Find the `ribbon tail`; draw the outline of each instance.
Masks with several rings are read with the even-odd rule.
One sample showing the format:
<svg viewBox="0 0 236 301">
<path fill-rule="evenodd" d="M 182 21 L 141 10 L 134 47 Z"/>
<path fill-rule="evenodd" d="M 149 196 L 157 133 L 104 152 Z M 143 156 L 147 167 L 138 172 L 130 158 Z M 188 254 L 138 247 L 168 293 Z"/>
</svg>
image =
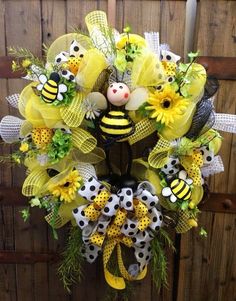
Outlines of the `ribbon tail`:
<svg viewBox="0 0 236 301">
<path fill-rule="evenodd" d="M 141 280 L 146 276 L 147 272 L 147 267 L 146 265 L 142 272 L 139 273 L 136 277 L 132 277 L 127 270 L 124 265 L 121 252 L 121 248 L 120 244 L 117 244 L 117 250 L 118 264 L 120 271 L 121 275 L 126 279 L 129 281 L 140 280 Z"/>
<path fill-rule="evenodd" d="M 125 289 L 126 285 L 123 277 L 114 276 L 113 274 L 108 271 L 107 266 L 108 263 L 114 249 L 117 243 L 117 241 L 112 239 L 107 242 L 104 249 L 103 256 L 104 273 L 106 281 L 112 288 L 121 290 L 124 289 Z"/>
</svg>

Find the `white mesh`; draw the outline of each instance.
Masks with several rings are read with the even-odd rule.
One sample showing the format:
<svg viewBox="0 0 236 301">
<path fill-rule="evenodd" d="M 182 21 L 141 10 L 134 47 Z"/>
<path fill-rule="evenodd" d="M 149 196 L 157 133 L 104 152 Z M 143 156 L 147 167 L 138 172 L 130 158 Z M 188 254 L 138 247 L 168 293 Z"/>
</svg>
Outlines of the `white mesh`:
<svg viewBox="0 0 236 301">
<path fill-rule="evenodd" d="M 207 166 L 202 167 L 201 169 L 203 177 L 210 177 L 208 176 L 213 175 L 224 171 L 224 167 L 223 162 L 220 156 L 215 156 L 211 164 Z"/>
<path fill-rule="evenodd" d="M 148 45 L 151 51 L 155 53 L 159 58 L 160 55 L 160 51 L 159 36 L 159 32 L 145 32 L 144 35 Z"/>
<path fill-rule="evenodd" d="M 214 129 L 218 130 L 232 133 L 236 133 L 236 115 L 230 114 L 226 114 L 216 113 L 215 116 L 215 122 L 213 126 Z"/>
<path fill-rule="evenodd" d="M 20 130 L 21 126 L 24 121 L 25 120 L 20 119 L 20 118 L 9 115 L 8 115 L 4 117 L 3 117 L 0 123 L 0 135 L 5 142 L 8 143 L 12 143 L 18 141 L 19 141 L 20 135 Z"/>
<path fill-rule="evenodd" d="M 18 103 L 20 95 L 21 94 L 12 94 L 14 95 L 7 96 L 6 99 L 7 101 L 12 107 L 17 108 L 18 108 Z"/>
<path fill-rule="evenodd" d="M 80 162 L 78 166 L 77 165 L 77 169 L 80 175 L 83 179 L 85 181 L 87 181 L 89 178 L 94 177 L 96 178 L 96 172 L 94 166 L 92 164 Z"/>
</svg>

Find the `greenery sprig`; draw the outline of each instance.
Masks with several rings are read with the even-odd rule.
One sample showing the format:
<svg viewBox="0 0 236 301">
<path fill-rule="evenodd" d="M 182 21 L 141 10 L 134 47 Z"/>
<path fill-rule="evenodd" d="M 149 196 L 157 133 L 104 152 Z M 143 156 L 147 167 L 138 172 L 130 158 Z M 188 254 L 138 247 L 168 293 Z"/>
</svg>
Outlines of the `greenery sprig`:
<svg viewBox="0 0 236 301">
<path fill-rule="evenodd" d="M 84 261 L 84 257 L 82 255 L 81 251 L 83 244 L 82 237 L 82 233 L 79 227 L 74 227 L 72 226 L 70 230 L 69 236 L 65 250 L 62 254 L 63 258 L 58 270 L 59 275 L 64 284 L 64 288 L 66 288 L 68 292 L 71 292 L 70 288 L 72 284 L 80 281 L 83 274 L 82 271 L 82 265 Z"/>
</svg>

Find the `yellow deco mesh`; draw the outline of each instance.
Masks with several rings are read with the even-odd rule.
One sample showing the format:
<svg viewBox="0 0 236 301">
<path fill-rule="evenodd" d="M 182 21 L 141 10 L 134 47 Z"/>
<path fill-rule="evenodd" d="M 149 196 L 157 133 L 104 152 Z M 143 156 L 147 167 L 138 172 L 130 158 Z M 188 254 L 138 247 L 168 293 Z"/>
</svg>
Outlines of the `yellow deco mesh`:
<svg viewBox="0 0 236 301">
<path fill-rule="evenodd" d="M 135 130 L 134 134 L 129 137 L 128 140 L 130 144 L 131 145 L 132 145 L 150 135 L 154 132 L 156 131 L 155 122 L 152 121 L 147 118 L 143 119 L 145 120 L 142 120 L 135 125 Z"/>
<path fill-rule="evenodd" d="M 87 91 L 91 91 L 97 80 L 102 71 L 107 68 L 107 63 L 105 57 L 99 50 L 95 49 L 91 49 L 86 52 L 80 64 L 79 71 L 76 77 L 76 80 L 77 84 Z"/>
<path fill-rule="evenodd" d="M 191 217 L 188 210 L 182 211 L 184 210 L 179 210 L 178 213 L 178 222 L 176 228 L 175 228 L 177 233 L 184 233 L 191 229 L 192 227 L 192 226 L 188 224 L 188 221 Z"/>
<path fill-rule="evenodd" d="M 102 11 L 96 11 L 89 13 L 85 18 L 85 22 L 87 26 L 89 33 L 91 33 L 94 27 L 107 28 L 108 26 L 107 20 L 106 13 Z"/>
<path fill-rule="evenodd" d="M 72 157 L 75 162 L 81 162 L 85 163 L 96 164 L 104 160 L 105 159 L 105 155 L 104 151 L 100 148 L 99 147 L 95 147 L 90 153 L 84 153 L 78 149 L 77 151 L 77 149 L 73 151 L 72 152 Z"/>
<path fill-rule="evenodd" d="M 156 86 L 163 83 L 165 79 L 164 69 L 161 63 L 158 59 L 156 55 L 150 52 L 151 53 L 144 53 L 136 58 L 133 63 L 132 73 L 131 78 L 133 87 L 134 86 L 142 86 L 147 87 L 152 86 Z"/>
<path fill-rule="evenodd" d="M 151 166 L 155 168 L 161 168 L 166 164 L 168 157 L 168 153 L 170 150 L 170 142 L 162 138 L 158 140 L 158 142 L 154 148 L 151 152 L 149 156 L 148 161 L 150 165 Z"/>
<path fill-rule="evenodd" d="M 32 95 L 33 90 L 32 89 L 34 86 L 35 88 L 37 84 L 35 82 L 26 86 L 22 91 L 20 95 L 18 103 L 18 108 L 20 113 L 24 118 L 25 116 L 25 110 L 28 99 L 30 99 L 30 98 Z"/>
<path fill-rule="evenodd" d="M 97 142 L 96 138 L 86 131 L 80 128 L 76 129 L 73 129 L 72 132 L 72 141 L 74 146 L 78 148 L 84 153 L 88 153 L 92 151 L 96 146 Z"/>
<path fill-rule="evenodd" d="M 25 180 L 23 184 L 22 190 L 22 194 L 26 196 L 34 196 L 38 194 L 42 186 L 50 179 L 45 170 L 41 168 L 37 168 L 31 172 Z"/>
<path fill-rule="evenodd" d="M 85 95 L 83 93 L 79 92 L 78 92 L 69 106 L 62 107 L 60 110 L 60 113 L 63 120 L 69 127 L 76 127 L 80 126 L 80 125 L 83 120 L 85 113 L 85 112 L 83 108 L 83 100 Z"/>
<path fill-rule="evenodd" d="M 30 132 L 31 134 L 31 132 L 33 128 L 32 124 L 26 120 L 25 120 L 21 126 L 20 132 L 21 136 L 25 136 L 24 137 L 28 135 Z"/>
</svg>

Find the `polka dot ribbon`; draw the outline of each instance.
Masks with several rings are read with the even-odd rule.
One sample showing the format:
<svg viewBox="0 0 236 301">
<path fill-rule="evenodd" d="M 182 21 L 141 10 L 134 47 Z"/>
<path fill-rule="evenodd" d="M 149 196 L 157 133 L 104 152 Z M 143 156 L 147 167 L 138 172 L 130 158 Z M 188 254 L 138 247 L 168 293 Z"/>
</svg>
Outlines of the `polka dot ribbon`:
<svg viewBox="0 0 236 301">
<path fill-rule="evenodd" d="M 131 188 L 123 188 L 118 191 L 117 194 L 113 194 L 94 178 L 90 178 L 79 191 L 79 194 L 89 202 L 73 210 L 73 214 L 79 227 L 82 229 L 82 235 L 85 246 L 84 255 L 88 262 L 93 262 L 96 258 L 101 250 L 103 253 L 103 259 L 105 278 L 109 285 L 117 289 L 123 289 L 125 285 L 124 279 L 131 281 L 141 279 L 145 276 L 148 262 L 151 260 L 151 251 L 150 242 L 153 238 L 155 233 L 162 224 L 162 214 L 156 207 L 159 201 L 158 197 L 146 189 L 141 188 L 141 182 L 134 194 Z M 121 253 L 121 249 L 122 243 L 128 247 L 134 247 L 134 254 L 137 261 L 137 265 L 133 265 L 127 270 L 124 265 Z M 115 248 L 117 249 L 117 259 L 121 277 L 114 276 L 108 270 L 107 266 L 111 256 Z"/>
</svg>

